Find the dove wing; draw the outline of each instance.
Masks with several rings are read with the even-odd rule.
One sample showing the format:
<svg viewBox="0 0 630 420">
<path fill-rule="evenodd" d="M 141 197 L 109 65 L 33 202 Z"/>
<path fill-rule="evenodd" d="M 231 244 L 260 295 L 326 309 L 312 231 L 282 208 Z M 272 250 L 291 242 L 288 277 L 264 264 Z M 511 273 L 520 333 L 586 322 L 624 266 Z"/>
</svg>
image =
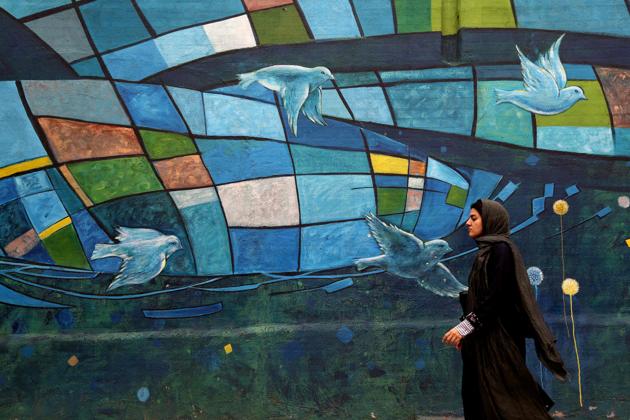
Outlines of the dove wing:
<svg viewBox="0 0 630 420">
<path fill-rule="evenodd" d="M 404 254 L 411 255 L 417 255 L 424 247 L 423 242 L 413 235 L 393 225 L 383 222 L 376 216 L 371 213 L 366 216 L 371 235 L 376 241 L 379 247 L 384 254 L 389 255 L 393 254 L 398 255 Z"/>
<path fill-rule="evenodd" d="M 297 136 L 297 122 L 300 110 L 307 98 L 309 93 L 309 87 L 307 83 L 294 83 L 280 91 L 287 114 L 289 125 L 294 135 Z"/>
<path fill-rule="evenodd" d="M 120 257 L 123 259 L 120 269 L 113 282 L 109 285 L 108 290 L 131 284 L 142 284 L 147 282 L 158 275 L 163 268 L 162 264 L 165 259 L 164 254 L 157 256 L 153 255 L 149 256 L 142 255 L 134 256 L 125 255 Z"/>
<path fill-rule="evenodd" d="M 538 63 L 541 66 L 553 76 L 557 84 L 559 89 L 563 89 L 566 85 L 567 81 L 566 73 L 564 67 L 560 61 L 559 52 L 560 45 L 564 35 L 563 33 L 552 45 L 546 53 L 539 58 Z"/>
<path fill-rule="evenodd" d="M 143 228 L 130 228 L 121 226 L 116 229 L 117 233 L 116 240 L 120 242 L 132 241 L 136 241 L 153 240 L 165 236 L 161 233 L 153 229 Z"/>
<path fill-rule="evenodd" d="M 467 287 L 460 283 L 457 279 L 443 263 L 439 263 L 434 266 L 434 268 L 426 272 L 419 278 L 417 280 L 420 285 L 430 291 L 438 295 L 457 298 L 460 292 L 467 290 Z"/>
<path fill-rule="evenodd" d="M 302 111 L 307 118 L 314 123 L 321 125 L 327 125 L 323 118 L 322 113 L 322 88 L 320 87 L 310 92 L 303 106 Z"/>
<path fill-rule="evenodd" d="M 534 63 L 525 56 L 517 46 L 515 46 L 521 63 L 521 69 L 526 90 L 533 93 L 537 93 L 546 96 L 559 96 L 559 88 L 553 75 L 548 71 Z"/>
</svg>

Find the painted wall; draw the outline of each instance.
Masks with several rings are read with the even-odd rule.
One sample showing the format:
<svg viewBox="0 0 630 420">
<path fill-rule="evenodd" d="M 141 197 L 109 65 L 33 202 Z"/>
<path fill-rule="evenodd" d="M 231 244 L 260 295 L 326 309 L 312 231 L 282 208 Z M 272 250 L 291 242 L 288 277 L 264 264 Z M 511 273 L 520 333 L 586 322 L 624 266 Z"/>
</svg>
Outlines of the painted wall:
<svg viewBox="0 0 630 420">
<path fill-rule="evenodd" d="M 13 418 L 402 418 L 461 417 L 459 353 L 441 344 L 442 334 L 459 321 L 458 291 L 464 289 L 476 246 L 462 228 L 472 203 L 479 198 L 499 199 L 510 212 L 513 237 L 523 252 L 533 289 L 573 379 L 562 385 L 541 369 L 529 342 L 527 366 L 555 401 L 554 416 L 577 418 L 628 418 L 628 267 L 630 255 L 630 11 L 622 0 L 559 1 L 341 0 L 193 0 L 181 3 L 150 0 L 0 1 L 0 148 L 0 344 L 0 415 Z M 414 249 L 418 243 L 404 231 L 423 241 L 444 240 L 450 249 Z M 389 254 L 397 263 L 365 267 L 358 260 Z M 579 292 L 562 286 L 566 277 L 577 280 Z"/>
</svg>

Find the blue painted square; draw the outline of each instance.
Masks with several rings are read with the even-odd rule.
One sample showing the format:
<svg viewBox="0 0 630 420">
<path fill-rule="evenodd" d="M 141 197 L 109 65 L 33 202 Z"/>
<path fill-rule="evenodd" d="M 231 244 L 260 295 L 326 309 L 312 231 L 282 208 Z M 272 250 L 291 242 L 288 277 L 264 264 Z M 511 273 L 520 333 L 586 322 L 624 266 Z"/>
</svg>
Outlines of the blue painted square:
<svg viewBox="0 0 630 420">
<path fill-rule="evenodd" d="M 202 27 L 193 27 L 164 35 L 156 39 L 155 43 L 162 56 L 169 67 L 198 59 L 212 54 L 214 50 L 205 32 Z"/>
<path fill-rule="evenodd" d="M 408 232 L 413 232 L 415 226 L 417 222 L 419 215 L 419 211 L 412 211 L 404 213 L 401 228 Z"/>
<path fill-rule="evenodd" d="M 363 139 L 359 128 L 350 124 L 329 119 L 326 120 L 328 125 L 322 126 L 314 124 L 304 117 L 298 118 L 298 135 L 296 138 L 289 130 L 284 111 L 282 115 L 284 120 L 288 138 L 291 143 L 295 143 L 316 146 L 355 150 L 365 150 Z"/>
<path fill-rule="evenodd" d="M 98 0 L 80 6 L 80 11 L 90 34 L 96 46 L 100 52 L 131 44 L 138 41 L 149 38 L 150 36 L 132 4 L 130 0 Z"/>
<path fill-rule="evenodd" d="M 17 90 L 15 82 L 9 81 L 2 81 L 0 84 L 0 97 L 3 99 L 0 102 L 0 132 L 3 134 L 0 137 L 0 149 L 2 152 L 0 155 L 0 168 L 20 162 L 30 160 L 47 155 L 27 115 Z"/>
<path fill-rule="evenodd" d="M 234 273 L 280 272 L 297 271 L 300 228 L 266 229 L 238 229 L 232 228 L 230 234 L 234 259 Z"/>
<path fill-rule="evenodd" d="M 154 40 L 151 40 L 120 50 L 104 55 L 103 59 L 113 78 L 118 79 L 134 81 L 138 81 L 168 68 L 168 66 L 157 47 Z"/>
<path fill-rule="evenodd" d="M 570 197 L 580 192 L 580 190 L 578 186 L 574 184 L 564 189 L 567 195 L 567 197 Z"/>
<path fill-rule="evenodd" d="M 365 87 L 347 88 L 341 89 L 341 93 L 346 100 L 356 120 L 372 122 L 389 125 L 393 125 L 392 117 L 382 88 L 377 86 L 375 87 Z"/>
<path fill-rule="evenodd" d="M 71 3 L 71 0 L 56 0 L 36 1 L 26 1 L 2 0 L 0 2 L 0 6 L 17 19 L 34 14 L 42 11 L 51 9 L 62 5 Z"/>
<path fill-rule="evenodd" d="M 352 120 L 353 118 L 350 114 L 346 106 L 341 99 L 340 95 L 336 89 L 324 89 L 322 92 L 322 114 L 328 116 L 332 116 L 343 119 Z"/>
<path fill-rule="evenodd" d="M 408 156 L 409 151 L 408 146 L 404 144 L 369 130 L 363 130 L 363 132 L 367 141 L 369 150 L 375 152 L 383 152 L 387 154 L 391 154 L 401 156 Z"/>
<path fill-rule="evenodd" d="M 630 14 L 623 0 L 556 0 L 552 3 L 546 0 L 514 0 L 513 2 L 518 22 L 520 28 L 527 28 L 585 33 L 605 34 L 626 37 L 630 36 Z"/>
<path fill-rule="evenodd" d="M 38 233 L 40 233 L 53 224 L 68 216 L 66 211 L 55 192 L 48 191 L 24 197 L 21 199 L 33 226 Z"/>
<path fill-rule="evenodd" d="M 167 88 L 181 114 L 186 121 L 192 133 L 198 135 L 205 135 L 206 133 L 203 101 L 201 92 L 193 90 L 168 86 Z"/>
<path fill-rule="evenodd" d="M 401 176 L 379 175 L 375 175 L 375 182 L 377 187 L 395 187 L 406 188 L 408 183 L 408 176 Z"/>
<path fill-rule="evenodd" d="M 37 193 L 51 190 L 52 186 L 45 170 L 39 171 L 18 176 L 14 178 L 17 191 L 19 196 L 22 197 Z"/>
<path fill-rule="evenodd" d="M 134 121 L 138 126 L 161 129 L 179 132 L 186 132 L 187 130 L 177 111 L 162 86 L 125 83 L 116 83 L 116 86 L 124 100 Z"/>
<path fill-rule="evenodd" d="M 240 98 L 225 95 L 204 93 L 203 97 L 206 115 L 206 130 L 208 135 L 215 136 L 246 136 L 281 140 L 285 140 L 284 132 L 277 106 L 250 99 Z"/>
<path fill-rule="evenodd" d="M 537 127 L 537 145 L 539 149 L 555 150 L 578 153 L 601 155 L 615 155 L 615 146 L 613 140 L 612 131 L 610 127 L 570 127 L 548 126 Z"/>
<path fill-rule="evenodd" d="M 73 224 L 86 255 L 88 259 L 90 259 L 96 244 L 101 243 L 105 244 L 113 242 L 110 239 L 94 220 L 90 213 L 86 210 L 81 210 L 71 216 Z M 95 271 L 108 272 L 115 272 L 119 269 L 122 259 L 112 257 L 109 258 L 90 260 L 90 264 Z"/>
<path fill-rule="evenodd" d="M 17 198 L 18 198 L 18 193 L 16 188 L 15 183 L 13 178 L 5 178 L 0 180 L 0 205 L 4 204 Z"/>
<path fill-rule="evenodd" d="M 396 121 L 400 127 L 413 128 L 460 134 L 470 135 L 472 127 L 474 102 L 474 91 L 472 82 L 435 82 L 433 83 L 424 83 L 404 84 L 387 87 L 387 92 L 394 111 Z"/>
<path fill-rule="evenodd" d="M 372 36 L 390 34 L 395 33 L 394 23 L 393 25 L 392 5 L 390 0 L 362 0 L 353 2 L 364 34 L 366 36 Z"/>
<path fill-rule="evenodd" d="M 566 74 L 568 80 L 597 80 L 595 73 L 592 66 L 588 65 L 576 64 L 564 64 Z"/>
<path fill-rule="evenodd" d="M 537 155 L 531 154 L 525 159 L 525 163 L 530 166 L 536 166 L 540 160 L 541 159 L 536 156 Z"/>
<path fill-rule="evenodd" d="M 355 259 L 380 255 L 380 251 L 374 239 L 369 236 L 369 230 L 365 219 L 359 220 L 303 227 L 302 232 L 300 269 L 304 270 L 333 268 L 351 266 Z"/>
<path fill-rule="evenodd" d="M 270 90 L 257 83 L 253 83 L 245 89 L 238 85 L 227 86 L 209 91 L 207 93 L 220 93 L 260 100 L 272 104 L 276 104 L 274 93 Z"/>
<path fill-rule="evenodd" d="M 7 245 L 15 239 L 30 230 L 32 226 L 29 220 L 23 205 L 20 200 L 14 200 L 0 206 L 0 246 L 3 247 Z"/>
<path fill-rule="evenodd" d="M 136 0 L 139 6 L 151 25 L 157 33 L 163 33 L 174 29 L 217 20 L 243 13 L 244 9 L 241 0 L 236 0 L 188 1 L 184 3 L 179 3 L 174 1 L 154 0 Z"/>
<path fill-rule="evenodd" d="M 248 140 L 211 140 L 197 139 L 196 142 L 204 162 L 210 172 L 215 184 L 221 184 L 249 179 L 281 175 L 293 175 L 294 171 L 287 144 L 283 142 Z"/>
<path fill-rule="evenodd" d="M 300 0 L 299 4 L 315 39 L 345 38 L 360 37 L 359 30 L 351 7 L 348 0 Z"/>
<path fill-rule="evenodd" d="M 98 59 L 94 57 L 72 64 L 73 69 L 81 76 L 96 77 L 104 77 L 104 74 Z"/>
<path fill-rule="evenodd" d="M 297 182 L 302 224 L 361 218 L 370 212 L 375 213 L 374 190 L 371 175 L 298 175 Z"/>
<path fill-rule="evenodd" d="M 416 227 L 414 233 L 423 240 L 430 240 L 444 237 L 452 233 L 457 226 L 463 212 L 461 208 L 456 207 L 446 204 L 446 200 L 447 194 L 443 192 L 436 192 L 443 184 L 432 179 L 427 179 L 425 183 L 425 189 L 419 219 Z"/>
<path fill-rule="evenodd" d="M 451 184 L 463 189 L 468 189 L 469 185 L 465 178 L 457 171 L 449 166 L 433 158 L 429 158 L 427 163 L 426 178 L 433 178 Z"/>
</svg>

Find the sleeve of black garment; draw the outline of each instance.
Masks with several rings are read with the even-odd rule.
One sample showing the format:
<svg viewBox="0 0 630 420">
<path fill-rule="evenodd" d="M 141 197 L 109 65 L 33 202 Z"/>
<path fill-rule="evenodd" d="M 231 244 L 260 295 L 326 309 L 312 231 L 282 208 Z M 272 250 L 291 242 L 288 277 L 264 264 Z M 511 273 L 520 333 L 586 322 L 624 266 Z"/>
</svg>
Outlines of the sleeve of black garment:
<svg viewBox="0 0 630 420">
<path fill-rule="evenodd" d="M 488 294 L 479 297 L 474 313 L 476 320 L 473 324 L 476 329 L 492 323 L 500 314 L 503 310 L 506 303 L 510 301 L 510 297 L 514 288 L 514 263 L 512 254 L 509 246 L 505 243 L 493 244 L 487 267 L 488 283 Z"/>
</svg>

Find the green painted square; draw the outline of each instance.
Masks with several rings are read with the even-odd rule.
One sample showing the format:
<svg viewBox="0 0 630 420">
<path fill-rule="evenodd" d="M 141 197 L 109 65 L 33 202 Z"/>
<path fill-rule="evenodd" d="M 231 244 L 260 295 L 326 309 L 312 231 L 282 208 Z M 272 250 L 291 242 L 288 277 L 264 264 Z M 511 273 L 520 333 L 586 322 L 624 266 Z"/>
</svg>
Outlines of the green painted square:
<svg viewBox="0 0 630 420">
<path fill-rule="evenodd" d="M 67 166 L 83 190 L 95 204 L 107 201 L 116 198 L 152 191 L 158 191 L 163 189 L 146 157 L 126 157 L 122 158 L 73 163 Z"/>
<path fill-rule="evenodd" d="M 458 8 L 459 28 L 515 28 L 516 26 L 511 1 L 509 0 L 459 0 Z"/>
<path fill-rule="evenodd" d="M 396 0 L 395 2 L 397 29 L 397 33 L 429 32 L 432 30 L 431 19 L 431 0 Z"/>
<path fill-rule="evenodd" d="M 405 188 L 377 188 L 378 212 L 379 215 L 388 215 L 400 213 L 403 213 L 405 209 L 407 189 Z"/>
<path fill-rule="evenodd" d="M 310 41 L 310 39 L 299 14 L 294 5 L 288 5 L 265 10 L 257 11 L 250 14 L 252 21 L 254 27 L 261 45 L 297 43 Z"/>
<path fill-rule="evenodd" d="M 91 269 L 91 268 L 86 258 L 77 234 L 72 224 L 68 225 L 59 230 L 47 238 L 43 239 L 43 243 L 49 255 L 57 265 L 76 268 Z"/>
<path fill-rule="evenodd" d="M 465 204 L 467 196 L 467 190 L 461 188 L 454 185 L 452 185 L 448 193 L 446 200 L 446 204 L 448 204 L 456 207 L 463 208 Z"/>
<path fill-rule="evenodd" d="M 536 122 L 537 126 L 583 126 L 610 127 L 610 119 L 606 102 L 602 89 L 598 81 L 568 81 L 567 86 L 580 86 L 588 100 L 580 100 L 569 109 L 559 114 L 547 116 L 543 115 L 536 115 Z"/>
<path fill-rule="evenodd" d="M 533 133 L 531 113 L 509 103 L 496 104 L 496 98 L 495 89 L 510 90 L 516 90 L 524 88 L 521 81 L 479 81 L 477 85 L 477 120 L 475 136 L 481 138 L 513 144 L 526 147 L 533 147 Z"/>
<path fill-rule="evenodd" d="M 197 150 L 192 140 L 188 137 L 178 134 L 146 130 L 139 130 L 144 144 L 150 158 L 153 159 L 161 159 L 192 154 L 196 153 Z"/>
</svg>

